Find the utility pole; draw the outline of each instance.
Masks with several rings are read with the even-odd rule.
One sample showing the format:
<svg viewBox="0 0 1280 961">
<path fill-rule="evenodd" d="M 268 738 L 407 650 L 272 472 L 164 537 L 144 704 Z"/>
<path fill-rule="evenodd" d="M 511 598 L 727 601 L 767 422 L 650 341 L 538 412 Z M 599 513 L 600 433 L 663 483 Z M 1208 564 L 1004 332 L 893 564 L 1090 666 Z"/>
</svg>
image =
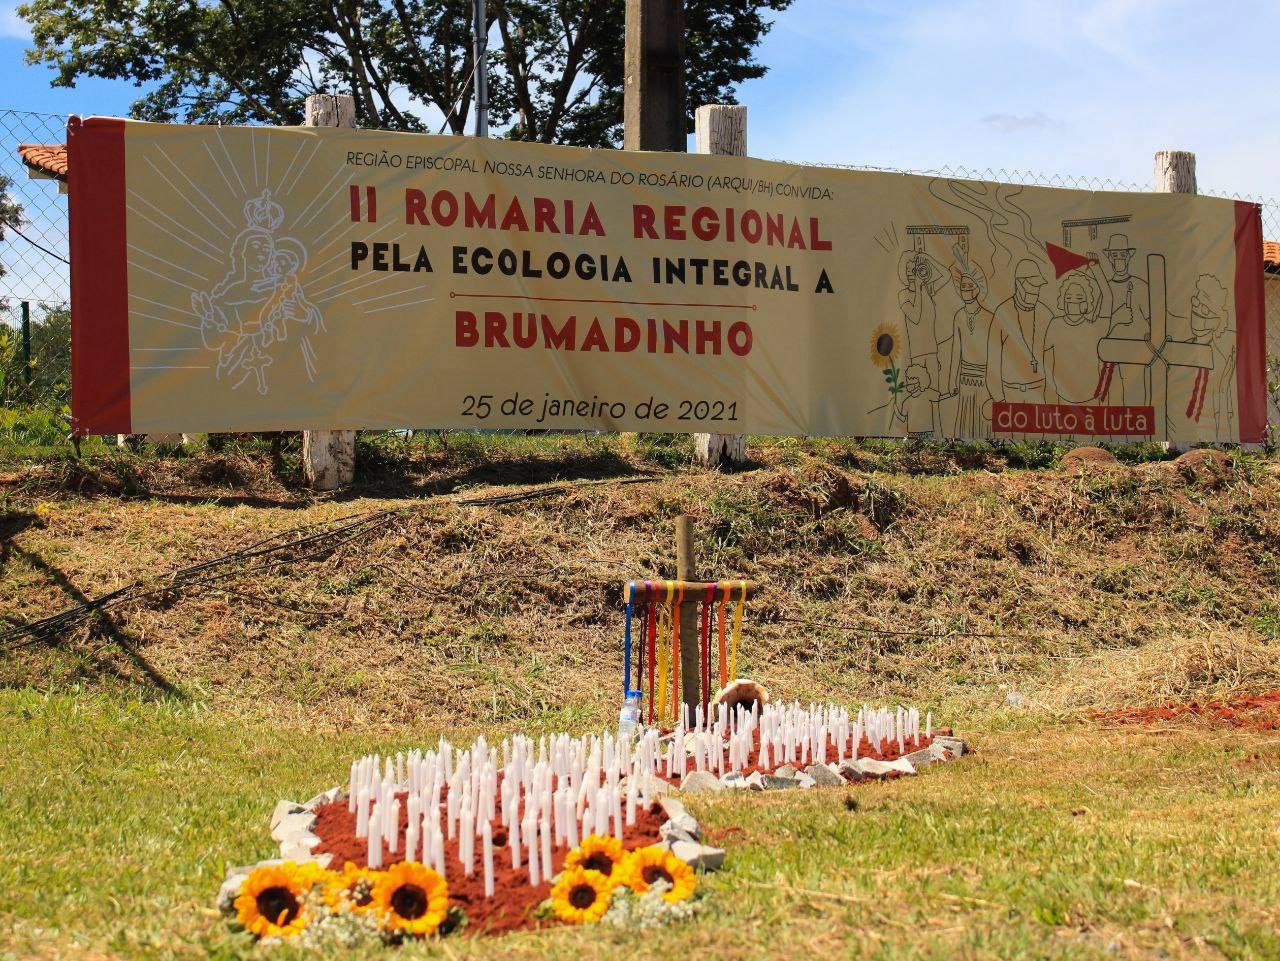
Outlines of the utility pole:
<svg viewBox="0 0 1280 961">
<path fill-rule="evenodd" d="M 624 147 L 628 150 L 655 150 L 685 152 L 687 139 L 686 124 L 684 69 L 684 0 L 626 0 L 624 120 Z"/>
<path fill-rule="evenodd" d="M 475 137 L 488 137 L 487 64 L 486 60 L 488 27 L 485 0 L 473 0 L 473 28 L 474 98 L 476 110 Z"/>
</svg>

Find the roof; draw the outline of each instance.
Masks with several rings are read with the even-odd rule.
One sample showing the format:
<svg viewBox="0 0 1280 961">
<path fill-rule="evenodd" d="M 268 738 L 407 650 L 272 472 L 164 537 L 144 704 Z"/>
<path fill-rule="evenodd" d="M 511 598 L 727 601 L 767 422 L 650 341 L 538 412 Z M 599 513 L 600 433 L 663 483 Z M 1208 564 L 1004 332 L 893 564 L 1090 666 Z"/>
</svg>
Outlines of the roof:
<svg viewBox="0 0 1280 961">
<path fill-rule="evenodd" d="M 68 167 L 66 146 L 61 144 L 24 144 L 18 146 L 17 150 L 21 159 L 35 175 L 43 175 L 63 182 L 67 181 Z M 1270 273 L 1280 273 L 1280 241 L 1263 241 L 1263 269 Z"/>
<path fill-rule="evenodd" d="M 23 144 L 18 146 L 17 151 L 23 162 L 33 171 L 61 181 L 66 181 L 68 169 L 66 145 L 57 144 L 44 145 L 38 144 Z"/>
<path fill-rule="evenodd" d="M 1272 241 L 1263 241 L 1263 262 L 1264 270 L 1271 272 L 1280 272 L 1280 242 Z"/>
</svg>

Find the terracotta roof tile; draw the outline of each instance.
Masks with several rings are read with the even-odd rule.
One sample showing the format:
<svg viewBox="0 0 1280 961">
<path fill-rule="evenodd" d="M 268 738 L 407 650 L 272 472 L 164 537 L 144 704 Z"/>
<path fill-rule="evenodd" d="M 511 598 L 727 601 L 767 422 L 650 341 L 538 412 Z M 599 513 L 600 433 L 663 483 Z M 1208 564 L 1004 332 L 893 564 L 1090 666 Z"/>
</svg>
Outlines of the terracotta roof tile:
<svg viewBox="0 0 1280 961">
<path fill-rule="evenodd" d="M 65 180 L 67 176 L 67 151 L 65 145 L 22 144 L 17 149 L 23 162 L 30 167 L 60 180 Z"/>
<path fill-rule="evenodd" d="M 1264 241 L 1263 246 L 1263 256 L 1264 268 L 1271 270 L 1280 270 L 1280 242 L 1272 241 Z"/>
</svg>

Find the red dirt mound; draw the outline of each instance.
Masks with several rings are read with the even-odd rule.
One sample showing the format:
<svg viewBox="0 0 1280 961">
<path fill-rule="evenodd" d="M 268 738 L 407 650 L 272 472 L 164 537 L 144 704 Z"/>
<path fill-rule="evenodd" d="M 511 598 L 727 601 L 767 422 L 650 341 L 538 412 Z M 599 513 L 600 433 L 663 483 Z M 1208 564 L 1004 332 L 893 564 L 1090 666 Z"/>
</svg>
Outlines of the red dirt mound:
<svg viewBox="0 0 1280 961">
<path fill-rule="evenodd" d="M 1257 695 L 1243 696 L 1224 702 L 1169 704 L 1156 707 L 1124 709 L 1095 715 L 1096 719 L 1122 724 L 1149 724 L 1193 717 L 1208 720 L 1216 724 L 1254 730 L 1280 730 L 1280 690 Z"/>
<path fill-rule="evenodd" d="M 1231 475 L 1233 467 L 1232 462 L 1222 451 L 1204 448 L 1188 451 L 1177 458 L 1173 463 L 1178 472 L 1187 482 L 1215 486 L 1220 484 Z"/>
<path fill-rule="evenodd" d="M 1060 470 L 1070 473 L 1090 471 L 1122 469 L 1123 467 L 1112 453 L 1102 448 L 1085 446 L 1073 448 L 1063 455 L 1060 462 Z"/>
</svg>

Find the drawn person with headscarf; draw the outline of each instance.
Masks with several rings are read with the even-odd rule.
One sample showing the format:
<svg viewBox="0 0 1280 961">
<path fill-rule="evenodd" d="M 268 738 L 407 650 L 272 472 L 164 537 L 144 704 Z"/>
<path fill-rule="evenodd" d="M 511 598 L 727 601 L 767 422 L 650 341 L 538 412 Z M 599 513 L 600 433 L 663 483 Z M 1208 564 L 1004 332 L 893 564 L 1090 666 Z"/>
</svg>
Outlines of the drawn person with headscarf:
<svg viewBox="0 0 1280 961">
<path fill-rule="evenodd" d="M 955 411 L 951 437 L 965 439 L 986 437 L 989 433 L 991 395 L 987 380 L 987 361 L 994 313 L 980 302 L 987 292 L 986 276 L 978 265 L 968 261 L 964 267 L 952 266 L 950 276 L 963 305 L 954 315 L 951 341 L 949 382 L 955 394 Z"/>
<path fill-rule="evenodd" d="M 1214 275 L 1203 274 L 1198 277 L 1196 291 L 1192 298 L 1190 324 L 1193 342 L 1212 345 L 1213 365 L 1211 369 L 1199 369 L 1185 415 L 1199 423 L 1207 398 L 1211 398 L 1211 406 L 1217 437 L 1225 436 L 1230 432 L 1235 415 L 1236 338 L 1231 323 L 1228 290 Z"/>
<path fill-rule="evenodd" d="M 1111 289 L 1098 264 L 1097 253 L 1089 252 L 1089 268 L 1077 268 L 1066 273 L 1059 285 L 1057 313 L 1051 321 L 1045 339 L 1045 365 L 1048 403 L 1082 405 L 1093 401 L 1097 392 L 1101 363 L 1098 354 L 1098 343 L 1109 334 Z"/>
</svg>

